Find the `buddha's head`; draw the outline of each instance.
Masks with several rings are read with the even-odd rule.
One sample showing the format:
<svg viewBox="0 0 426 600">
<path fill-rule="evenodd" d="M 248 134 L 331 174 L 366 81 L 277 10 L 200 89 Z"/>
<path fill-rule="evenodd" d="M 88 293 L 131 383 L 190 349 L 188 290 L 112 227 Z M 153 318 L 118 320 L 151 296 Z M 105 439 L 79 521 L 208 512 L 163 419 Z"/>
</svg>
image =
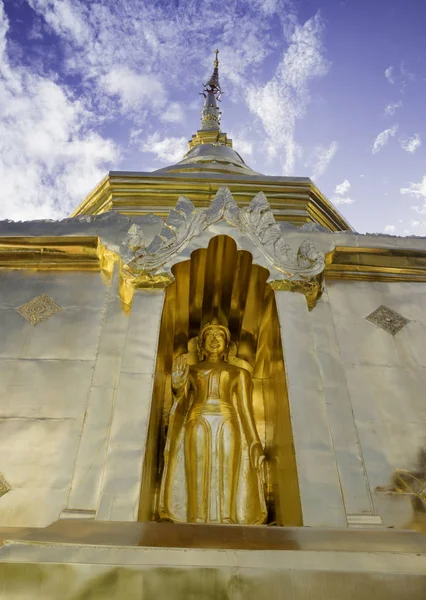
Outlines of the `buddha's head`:
<svg viewBox="0 0 426 600">
<path fill-rule="evenodd" d="M 227 360 L 228 352 L 231 340 L 230 332 L 228 328 L 215 321 L 211 321 L 203 326 L 199 332 L 197 345 L 199 360 L 203 360 L 204 358 L 216 360 Z"/>
</svg>

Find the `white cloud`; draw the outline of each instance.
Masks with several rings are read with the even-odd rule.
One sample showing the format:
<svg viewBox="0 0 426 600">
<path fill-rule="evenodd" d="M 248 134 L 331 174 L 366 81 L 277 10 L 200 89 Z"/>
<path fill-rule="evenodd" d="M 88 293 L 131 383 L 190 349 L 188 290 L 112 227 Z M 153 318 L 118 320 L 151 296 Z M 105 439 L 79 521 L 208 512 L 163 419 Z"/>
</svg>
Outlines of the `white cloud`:
<svg viewBox="0 0 426 600">
<path fill-rule="evenodd" d="M 389 142 L 390 138 L 395 136 L 398 128 L 397 124 L 392 127 L 381 132 L 378 135 L 374 141 L 372 147 L 372 153 L 374 154 L 378 152 Z"/>
<path fill-rule="evenodd" d="M 419 200 L 423 200 L 423 205 L 415 205 L 411 207 L 416 213 L 421 214 L 426 214 L 426 174 L 419 183 L 410 182 L 408 187 L 399 189 L 402 195 L 407 195 L 411 197 L 415 198 Z"/>
<path fill-rule="evenodd" d="M 393 84 L 395 83 L 394 72 L 394 68 L 393 66 L 389 66 L 384 72 L 385 76 L 389 83 Z"/>
<path fill-rule="evenodd" d="M 385 111 L 384 111 L 386 115 L 390 116 L 394 115 L 397 109 L 402 107 L 402 102 L 401 100 L 397 102 L 390 103 L 385 107 Z"/>
<path fill-rule="evenodd" d="M 320 15 L 316 14 L 303 25 L 296 25 L 289 41 L 290 45 L 284 53 L 272 79 L 263 85 L 248 87 L 248 104 L 251 112 L 259 118 L 269 138 L 268 142 L 272 150 L 277 154 L 279 150 L 284 150 L 285 154 L 283 169 L 285 173 L 290 173 L 294 170 L 295 162 L 298 152 L 298 146 L 294 137 L 296 121 L 304 116 L 310 100 L 308 84 L 312 79 L 325 75 L 328 70 L 328 63 L 324 56 L 322 41 L 322 35 L 324 27 Z"/>
<path fill-rule="evenodd" d="M 30 68 L 10 64 L 6 48 L 6 37 L 8 29 L 8 22 L 0 1 L 0 104 L 2 108 L 2 118 L 0 122 L 0 175 L 2 182 L 0 189 L 0 218 L 10 218 L 15 220 L 60 217 L 65 216 L 104 175 L 108 165 L 118 160 L 118 149 L 112 141 L 104 138 L 93 130 L 94 115 L 87 109 L 82 101 L 74 99 L 68 89 L 49 79 L 31 72 Z"/>
<path fill-rule="evenodd" d="M 426 176 L 424 176 L 421 182 L 417 183 L 410 182 L 408 188 L 401 188 L 400 193 L 404 195 L 409 195 L 418 198 L 426 198 Z"/>
<path fill-rule="evenodd" d="M 221 77 L 226 83 L 227 91 L 243 92 L 247 73 L 251 74 L 277 46 L 271 35 L 271 27 L 278 22 L 284 26 L 292 17 L 291 0 L 276 0 L 268 2 L 264 0 L 242 0 L 237 3 L 230 3 L 226 0 L 218 0 L 213 7 L 210 0 L 187 0 L 181 3 L 153 2 L 149 0 L 128 0 L 124 2 L 73 0 L 28 0 L 33 9 L 43 18 L 50 30 L 61 38 L 66 47 L 66 64 L 69 71 L 80 74 L 87 85 L 96 89 L 101 85 L 102 89 L 98 93 L 109 94 L 110 90 L 102 85 L 111 71 L 125 67 L 143 76 L 160 76 L 166 93 L 185 83 L 201 82 L 212 67 L 213 49 L 218 46 L 221 51 Z M 206 59 L 204 64 L 199 60 L 203 55 Z"/>
<path fill-rule="evenodd" d="M 384 233 L 393 234 L 396 230 L 396 226 L 391 224 L 389 224 L 384 227 Z"/>
<path fill-rule="evenodd" d="M 354 198 L 349 197 L 333 196 L 332 195 L 331 200 L 332 203 L 337 205 L 342 204 L 351 204 L 355 202 Z"/>
<path fill-rule="evenodd" d="M 130 112 L 134 115 L 139 110 L 148 106 L 155 108 L 159 108 L 165 105 L 165 91 L 162 83 L 155 75 L 147 74 L 140 74 L 126 66 L 122 66 L 111 70 L 108 74 L 101 78 L 101 85 L 106 93 L 118 96 L 124 113 Z"/>
<path fill-rule="evenodd" d="M 340 195 L 345 195 L 349 190 L 351 186 L 350 182 L 346 179 L 340 184 L 336 185 L 335 192 L 335 194 Z"/>
<path fill-rule="evenodd" d="M 90 25 L 88 19 L 88 11 L 86 6 L 77 2 L 73 3 L 66 0 L 29 0 L 29 4 L 35 10 L 39 9 L 43 11 L 46 22 L 54 31 L 68 39 L 73 41 L 82 47 L 90 41 L 91 37 Z"/>
<path fill-rule="evenodd" d="M 233 4 L 225 0 L 187 0 L 181 3 L 153 2 L 149 0 L 129 0 L 125 2 L 73 0 L 27 0 L 34 12 L 31 37 L 46 38 L 45 51 L 36 58 L 27 55 L 25 65 L 32 64 L 32 68 L 20 66 L 19 58 L 24 51 L 16 41 L 12 69 L 10 57 L 5 54 L 7 23 L 0 0 L 0 55 L 0 94 L 0 172 L 7 175 L 7 182 L 0 191 L 0 215 L 17 218 L 54 217 L 63 216 L 82 199 L 86 192 L 102 178 L 110 165 L 118 168 L 119 147 L 96 131 L 104 124 L 112 130 L 120 128 L 120 136 L 125 137 L 131 128 L 143 128 L 144 142 L 140 133 L 136 136 L 138 147 L 167 162 L 182 158 L 186 150 L 187 138 L 155 134 L 159 121 L 178 126 L 184 119 L 184 111 L 176 96 L 189 102 L 193 97 L 200 111 L 202 102 L 196 93 L 212 67 L 213 48 L 220 47 L 221 83 L 230 100 L 245 98 L 248 83 L 260 69 L 265 58 L 277 50 L 277 41 L 282 44 L 291 28 L 295 40 L 299 34 L 290 0 L 240 0 Z M 302 30 L 299 55 L 308 43 L 309 34 L 307 25 Z M 252 150 L 251 141 L 241 141 L 240 151 L 248 155 Z M 277 26 L 278 37 L 271 34 L 272 26 Z"/>
<path fill-rule="evenodd" d="M 235 151 L 243 156 L 243 158 L 246 156 L 252 156 L 253 154 L 253 146 L 252 142 L 236 137 L 238 138 L 230 138 L 233 139 L 233 147 Z"/>
<path fill-rule="evenodd" d="M 414 231 L 415 229 L 414 234 L 420 236 L 426 236 L 426 221 L 424 220 L 412 220 L 410 224 L 411 227 Z"/>
<path fill-rule="evenodd" d="M 252 156 L 253 152 L 253 141 L 250 139 L 240 131 L 235 132 L 230 129 L 228 136 L 232 141 L 233 145 L 233 149 L 238 153 L 242 155 L 243 159 L 247 156 Z"/>
<path fill-rule="evenodd" d="M 333 141 L 329 147 L 325 147 L 321 146 L 315 148 L 313 154 L 313 172 L 311 178 L 315 180 L 316 179 L 325 172 L 336 153 L 338 149 L 338 145 L 336 141 Z"/>
<path fill-rule="evenodd" d="M 355 202 L 355 200 L 347 195 L 347 192 L 350 190 L 351 186 L 350 182 L 346 179 L 341 183 L 336 185 L 334 192 L 331 198 L 331 202 L 336 205 L 343 204 L 351 204 Z"/>
<path fill-rule="evenodd" d="M 415 134 L 412 138 L 410 138 L 407 140 L 402 140 L 401 143 L 401 148 L 406 151 L 412 153 L 413 153 L 420 147 L 421 143 L 421 139 L 419 134 Z"/>
<path fill-rule="evenodd" d="M 407 82 L 412 82 L 416 80 L 415 74 L 411 72 L 406 68 L 404 63 L 402 61 L 398 67 L 390 66 L 385 71 L 385 76 L 389 83 L 393 84 L 397 83 L 400 87 L 400 91 L 403 92 L 407 86 Z"/>
<path fill-rule="evenodd" d="M 181 123 L 185 121 L 185 114 L 181 105 L 177 102 L 170 102 L 164 109 L 160 111 L 159 117 L 161 121 L 169 123 Z"/>
<path fill-rule="evenodd" d="M 155 133 L 148 137 L 141 145 L 141 149 L 142 151 L 155 154 L 156 158 L 167 164 L 173 164 L 181 160 L 188 149 L 188 140 L 184 137 L 166 137 L 161 139 L 159 133 Z"/>
<path fill-rule="evenodd" d="M 293 86 L 300 88 L 302 73 L 315 58 L 310 38 L 314 38 L 319 28 L 319 17 L 307 22 L 303 27 L 298 26 L 292 0 L 240 0 L 231 3 L 227 0 L 192 0 L 178 3 L 129 0 L 125 2 L 73 0 L 27 0 L 41 22 L 43 31 L 59 37 L 55 44 L 64 58 L 61 64 L 61 76 L 78 77 L 78 92 L 90 101 L 91 109 L 106 123 L 120 119 L 123 136 L 129 130 L 143 126 L 147 147 L 152 143 L 152 135 L 161 130 L 157 123 L 176 124 L 173 135 L 183 135 L 179 125 L 184 122 L 184 112 L 176 97 L 184 96 L 188 106 L 194 98 L 197 111 L 201 110 L 202 102 L 197 93 L 211 71 L 215 47 L 219 48 L 221 85 L 230 100 L 239 102 L 246 111 L 247 89 L 255 76 L 261 72 L 265 59 L 291 38 L 289 51 L 283 61 L 290 77 L 297 76 L 288 87 L 290 96 L 294 95 Z M 251 143 L 244 143 L 238 148 L 248 156 L 252 150 Z M 297 108 L 302 104 L 298 98 L 293 102 Z M 199 120 L 193 130 L 185 132 L 188 137 L 197 127 Z M 170 134 L 166 132 L 159 134 L 168 139 Z M 280 145 L 279 158 L 284 154 Z"/>
<path fill-rule="evenodd" d="M 400 67 L 401 76 L 407 80 L 411 82 L 415 81 L 416 77 L 414 73 L 411 72 L 406 68 L 404 63 L 402 61 Z"/>
</svg>

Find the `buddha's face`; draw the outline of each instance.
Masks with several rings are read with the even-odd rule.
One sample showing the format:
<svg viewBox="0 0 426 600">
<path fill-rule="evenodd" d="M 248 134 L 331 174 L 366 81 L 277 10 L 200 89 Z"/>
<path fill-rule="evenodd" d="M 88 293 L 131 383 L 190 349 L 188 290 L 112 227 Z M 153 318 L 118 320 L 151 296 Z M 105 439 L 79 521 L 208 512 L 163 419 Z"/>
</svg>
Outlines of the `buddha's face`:
<svg viewBox="0 0 426 600">
<path fill-rule="evenodd" d="M 226 350 L 227 344 L 227 337 L 225 331 L 221 327 L 211 326 L 204 333 L 203 338 L 203 342 L 202 346 L 205 354 L 207 358 L 222 358 Z"/>
</svg>

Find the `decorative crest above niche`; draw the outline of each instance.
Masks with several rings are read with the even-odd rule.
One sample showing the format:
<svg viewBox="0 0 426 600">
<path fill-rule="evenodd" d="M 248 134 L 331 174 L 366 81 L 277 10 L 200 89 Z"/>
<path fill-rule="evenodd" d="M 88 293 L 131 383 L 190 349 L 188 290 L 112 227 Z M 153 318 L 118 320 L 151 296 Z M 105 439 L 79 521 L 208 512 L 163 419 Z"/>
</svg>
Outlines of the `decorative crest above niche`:
<svg viewBox="0 0 426 600">
<path fill-rule="evenodd" d="M 221 187 L 209 207 L 204 209 L 197 209 L 189 199 L 183 196 L 179 197 L 175 208 L 171 209 L 168 217 L 161 230 L 148 245 L 145 244 L 143 231 L 136 223 L 131 226 L 121 246 L 122 274 L 123 282 L 134 287 L 163 287 L 173 280 L 171 268 L 179 259 L 179 255 L 188 244 L 212 225 L 222 220 L 235 227 L 246 236 L 260 253 L 262 266 L 266 267 L 270 272 L 269 284 L 276 289 L 300 291 L 306 294 L 309 306 L 313 306 L 322 289 L 322 276 L 325 265 L 324 254 L 318 251 L 314 244 L 308 240 L 303 241 L 295 254 L 285 241 L 281 230 L 275 219 L 264 194 L 260 192 L 255 196 L 247 207 L 239 208 L 228 187 Z"/>
</svg>

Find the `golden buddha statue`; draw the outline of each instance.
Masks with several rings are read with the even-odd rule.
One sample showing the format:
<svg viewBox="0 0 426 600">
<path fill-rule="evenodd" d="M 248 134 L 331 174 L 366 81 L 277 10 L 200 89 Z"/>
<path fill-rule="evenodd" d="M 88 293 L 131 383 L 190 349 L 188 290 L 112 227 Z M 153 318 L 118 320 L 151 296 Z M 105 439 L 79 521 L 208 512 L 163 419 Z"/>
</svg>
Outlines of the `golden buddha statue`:
<svg viewBox="0 0 426 600">
<path fill-rule="evenodd" d="M 252 402 L 252 379 L 248 370 L 230 362 L 228 355 L 231 343 L 230 330 L 226 327 L 214 321 L 201 327 L 197 340 L 198 362 L 190 366 L 184 356 L 178 357 L 173 363 L 172 382 L 173 399 L 164 454 L 164 467 L 160 489 L 159 512 L 161 518 L 178 522 L 204 523 L 259 524 L 265 521 L 267 514 L 264 492 L 263 477 L 264 453 L 255 424 Z"/>
</svg>

